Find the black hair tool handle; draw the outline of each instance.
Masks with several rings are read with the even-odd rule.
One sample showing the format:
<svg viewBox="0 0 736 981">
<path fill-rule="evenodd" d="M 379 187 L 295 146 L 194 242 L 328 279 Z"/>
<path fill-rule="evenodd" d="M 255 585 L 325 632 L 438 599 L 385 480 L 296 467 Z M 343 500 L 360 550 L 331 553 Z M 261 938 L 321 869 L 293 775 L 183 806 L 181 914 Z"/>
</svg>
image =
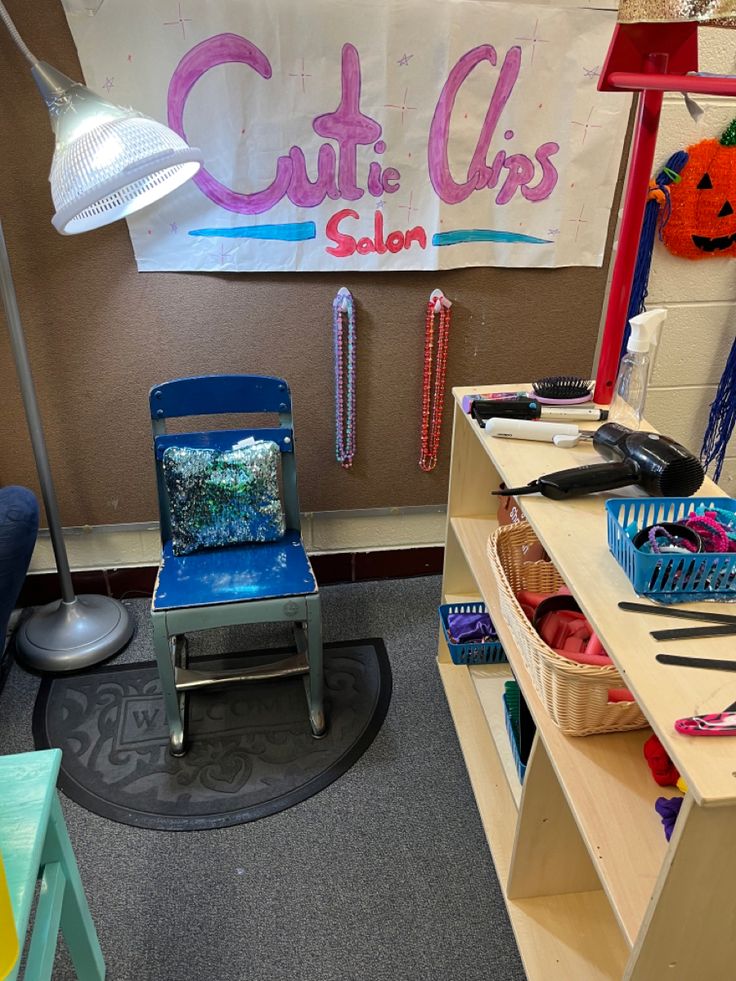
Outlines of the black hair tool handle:
<svg viewBox="0 0 736 981">
<path fill-rule="evenodd" d="M 543 475 L 525 487 L 504 490 L 502 494 L 516 496 L 521 494 L 540 493 L 549 499 L 560 500 L 627 486 L 637 483 L 639 472 L 638 466 L 630 461 L 623 461 L 590 465 Z"/>
<path fill-rule="evenodd" d="M 658 654 L 655 658 L 657 662 L 669 665 L 675 665 L 691 667 L 711 670 L 736 671 L 736 661 L 721 659 L 701 658 L 689 656 L 682 656 L 666 654 Z"/>
<path fill-rule="evenodd" d="M 488 419 L 501 418 L 532 420 L 539 419 L 542 414 L 540 403 L 536 399 L 526 398 L 519 398 L 511 400 L 481 399 L 474 400 L 471 405 L 471 415 L 483 429 Z"/>
<path fill-rule="evenodd" d="M 712 624 L 709 626 L 686 628 L 675 628 L 651 631 L 650 634 L 653 638 L 659 641 L 666 640 L 686 640 L 722 637 L 723 636 L 732 636 L 736 634 L 736 626 L 732 625 L 716 625 Z"/>
<path fill-rule="evenodd" d="M 685 609 L 626 601 L 619 601 L 618 606 L 622 611 L 638 612 L 663 617 L 701 621 L 736 626 L 736 616 L 731 614 L 725 614 L 714 612 Z"/>
</svg>

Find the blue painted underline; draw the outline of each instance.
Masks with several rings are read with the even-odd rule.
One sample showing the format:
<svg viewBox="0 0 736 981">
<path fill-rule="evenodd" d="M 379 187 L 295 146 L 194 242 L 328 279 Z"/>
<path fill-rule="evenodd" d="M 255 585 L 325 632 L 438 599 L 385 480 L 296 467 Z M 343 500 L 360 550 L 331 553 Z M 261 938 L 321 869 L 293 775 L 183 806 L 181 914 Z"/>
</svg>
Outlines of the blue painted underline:
<svg viewBox="0 0 736 981">
<path fill-rule="evenodd" d="M 547 240 L 519 233 L 488 229 L 461 229 L 452 231 L 433 234 L 432 241 L 432 246 L 446 246 L 464 243 L 481 242 L 516 243 L 539 244 L 552 244 L 552 240 Z"/>
<path fill-rule="evenodd" d="M 240 226 L 228 228 L 203 228 L 190 230 L 188 234 L 192 236 L 209 237 L 221 237 L 231 239 L 239 238 L 293 242 L 316 239 L 316 224 L 310 221 L 306 222 L 250 226 Z"/>
</svg>

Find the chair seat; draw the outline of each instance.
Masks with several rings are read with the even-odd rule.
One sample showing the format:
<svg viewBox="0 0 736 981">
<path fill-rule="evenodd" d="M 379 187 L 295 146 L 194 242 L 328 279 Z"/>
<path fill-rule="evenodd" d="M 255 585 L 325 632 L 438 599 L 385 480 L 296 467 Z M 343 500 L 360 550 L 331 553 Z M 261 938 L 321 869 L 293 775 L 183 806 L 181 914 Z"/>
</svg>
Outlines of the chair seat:
<svg viewBox="0 0 736 981">
<path fill-rule="evenodd" d="M 282 539 L 274 542 L 250 544 L 200 552 L 184 556 L 174 556 L 170 540 L 164 545 L 161 565 L 151 606 L 154 612 L 198 606 L 215 605 L 312 594 L 317 592 L 317 584 L 299 532 L 288 530 Z"/>
</svg>

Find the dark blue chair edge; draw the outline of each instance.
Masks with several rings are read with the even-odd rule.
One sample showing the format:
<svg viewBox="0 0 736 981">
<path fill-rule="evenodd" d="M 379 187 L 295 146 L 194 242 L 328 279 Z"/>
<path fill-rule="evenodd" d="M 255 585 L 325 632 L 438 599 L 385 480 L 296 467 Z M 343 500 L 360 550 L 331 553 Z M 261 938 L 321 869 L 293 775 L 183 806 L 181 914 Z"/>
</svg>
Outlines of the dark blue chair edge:
<svg viewBox="0 0 736 981">
<path fill-rule="evenodd" d="M 151 419 L 156 420 L 186 416 L 211 415 L 230 413 L 291 413 L 291 393 L 287 382 L 279 377 L 240 374 L 196 376 L 171 380 L 152 387 L 149 393 L 149 404 Z"/>
</svg>

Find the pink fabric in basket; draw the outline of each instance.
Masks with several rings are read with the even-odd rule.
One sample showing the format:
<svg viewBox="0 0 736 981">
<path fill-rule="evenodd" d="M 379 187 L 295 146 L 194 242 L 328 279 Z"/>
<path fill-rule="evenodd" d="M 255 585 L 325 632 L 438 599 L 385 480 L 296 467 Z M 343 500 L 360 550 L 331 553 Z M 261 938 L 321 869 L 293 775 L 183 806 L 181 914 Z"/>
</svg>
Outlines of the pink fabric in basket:
<svg viewBox="0 0 736 981">
<path fill-rule="evenodd" d="M 543 641 L 560 656 L 576 663 L 605 667 L 613 664 L 582 612 L 571 610 L 558 610 L 547 614 L 538 626 L 538 631 Z M 535 609 L 545 599 L 553 595 L 569 594 L 569 590 L 565 586 L 556 593 L 535 593 L 528 591 L 520 591 L 516 597 L 529 620 L 533 622 Z M 627 688 L 609 689 L 608 698 L 610 702 L 634 702 L 634 696 Z"/>
</svg>

